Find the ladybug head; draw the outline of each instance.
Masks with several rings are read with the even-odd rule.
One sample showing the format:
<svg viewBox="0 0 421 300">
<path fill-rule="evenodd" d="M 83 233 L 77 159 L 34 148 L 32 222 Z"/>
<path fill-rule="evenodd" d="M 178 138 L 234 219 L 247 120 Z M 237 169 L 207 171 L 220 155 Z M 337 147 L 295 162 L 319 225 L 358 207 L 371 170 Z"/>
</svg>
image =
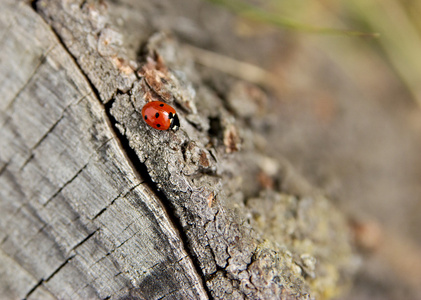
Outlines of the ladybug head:
<svg viewBox="0 0 421 300">
<path fill-rule="evenodd" d="M 170 124 L 169 130 L 170 129 L 175 132 L 179 129 L 180 125 L 178 116 L 179 115 L 175 114 L 170 113 L 169 118 L 171 123 Z"/>
</svg>

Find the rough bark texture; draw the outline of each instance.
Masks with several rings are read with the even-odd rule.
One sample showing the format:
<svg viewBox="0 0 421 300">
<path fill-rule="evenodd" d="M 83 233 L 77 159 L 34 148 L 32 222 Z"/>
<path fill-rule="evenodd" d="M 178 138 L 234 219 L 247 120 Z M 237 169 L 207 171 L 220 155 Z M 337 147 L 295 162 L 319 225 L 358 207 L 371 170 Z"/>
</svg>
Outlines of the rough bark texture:
<svg viewBox="0 0 421 300">
<path fill-rule="evenodd" d="M 130 12 L 128 4 L 81 1 L 39 0 L 32 7 L 22 2 L 5 4 L 0 17 L 1 54 L 0 149 L 0 294 L 8 298 L 46 299 L 123 298 L 152 299 L 289 299 L 330 298 L 346 285 L 353 270 L 346 227 L 342 215 L 292 170 L 288 163 L 265 156 L 262 138 L 257 132 L 260 126 L 258 113 L 265 107 L 265 94 L 256 87 L 239 82 L 222 97 L 201 80 L 190 55 L 174 40 L 161 32 L 141 41 L 143 51 L 137 61 L 130 60 L 123 43 L 123 37 L 108 18 L 108 9 Z M 182 128 L 177 133 L 153 130 L 142 121 L 140 111 L 145 102 L 159 98 L 177 107 Z M 250 116 L 256 116 L 256 123 L 249 123 Z M 133 1 L 134 11 L 143 11 Z"/>
</svg>

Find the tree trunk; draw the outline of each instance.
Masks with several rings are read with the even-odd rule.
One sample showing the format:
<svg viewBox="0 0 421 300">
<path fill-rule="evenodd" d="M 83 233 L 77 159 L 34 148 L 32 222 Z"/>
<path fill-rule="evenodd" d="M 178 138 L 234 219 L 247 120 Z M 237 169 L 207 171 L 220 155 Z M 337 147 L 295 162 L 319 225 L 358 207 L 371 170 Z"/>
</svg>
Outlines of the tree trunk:
<svg viewBox="0 0 421 300">
<path fill-rule="evenodd" d="M 107 10 L 119 9 L 121 16 L 132 13 L 144 14 L 133 0 L 119 3 L 40 0 L 30 5 L 24 2 L 6 1 L 0 14 L 0 74 L 1 78 L 0 123 L 0 298 L 11 299 L 261 299 L 303 299 L 334 296 L 325 292 L 345 286 L 352 272 L 350 248 L 345 223 L 341 214 L 299 177 L 286 162 L 268 158 L 256 144 L 259 138 L 254 128 L 247 123 L 248 114 L 228 106 L 202 78 L 193 64 L 192 55 L 165 34 L 155 34 L 137 42 L 144 44 L 142 56 L 136 58 L 123 45 L 123 36 L 109 18 Z M 140 112 L 143 105 L 152 100 L 164 101 L 177 108 L 182 128 L 178 132 L 153 130 L 143 120 Z M 261 92 L 244 95 L 243 104 L 248 107 L 263 97 Z M 236 82 L 237 94 L 248 89 L 243 82 Z M 268 185 L 255 183 L 259 173 Z"/>
</svg>

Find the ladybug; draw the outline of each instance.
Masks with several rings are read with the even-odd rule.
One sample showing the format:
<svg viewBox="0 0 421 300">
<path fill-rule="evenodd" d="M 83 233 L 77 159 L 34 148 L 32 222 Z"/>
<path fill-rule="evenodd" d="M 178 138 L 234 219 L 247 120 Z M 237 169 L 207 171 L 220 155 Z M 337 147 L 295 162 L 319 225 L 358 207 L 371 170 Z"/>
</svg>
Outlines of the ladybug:
<svg viewBox="0 0 421 300">
<path fill-rule="evenodd" d="M 174 132 L 178 130 L 180 126 L 178 116 L 174 108 L 163 102 L 159 101 L 155 101 L 145 104 L 141 112 L 143 118 L 148 125 L 156 129 L 161 130 L 170 130 L 174 131 Z"/>
</svg>

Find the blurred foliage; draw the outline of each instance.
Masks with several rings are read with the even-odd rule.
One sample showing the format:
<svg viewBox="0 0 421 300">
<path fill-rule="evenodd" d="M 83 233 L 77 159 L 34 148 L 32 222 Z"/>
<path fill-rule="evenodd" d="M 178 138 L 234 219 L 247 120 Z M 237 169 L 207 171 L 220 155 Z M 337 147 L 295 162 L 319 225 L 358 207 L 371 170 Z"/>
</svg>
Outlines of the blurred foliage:
<svg viewBox="0 0 421 300">
<path fill-rule="evenodd" d="M 371 47 L 376 51 L 381 51 L 385 58 L 408 89 L 417 103 L 421 106 L 421 19 L 418 15 L 421 11 L 421 1 L 417 0 L 355 0 L 351 1 L 343 0 L 305 0 L 291 1 L 269 0 L 206 0 L 214 3 L 223 6 L 244 18 L 286 29 L 294 30 L 305 33 L 368 37 L 380 37 L 372 40 Z"/>
<path fill-rule="evenodd" d="M 369 33 L 358 31 L 325 27 L 321 27 L 310 25 L 305 22 L 292 21 L 298 17 L 292 13 L 289 13 L 289 18 L 287 15 L 287 11 L 300 10 L 300 2 L 292 2 L 286 5 L 280 1 L 269 1 L 265 2 L 260 5 L 254 5 L 250 4 L 246 1 L 240 0 L 207 0 L 210 2 L 221 5 L 231 10 L 240 16 L 251 20 L 265 23 L 283 28 L 305 32 L 321 34 L 336 35 L 367 36 L 373 37 L 378 35 L 375 33 Z"/>
</svg>

